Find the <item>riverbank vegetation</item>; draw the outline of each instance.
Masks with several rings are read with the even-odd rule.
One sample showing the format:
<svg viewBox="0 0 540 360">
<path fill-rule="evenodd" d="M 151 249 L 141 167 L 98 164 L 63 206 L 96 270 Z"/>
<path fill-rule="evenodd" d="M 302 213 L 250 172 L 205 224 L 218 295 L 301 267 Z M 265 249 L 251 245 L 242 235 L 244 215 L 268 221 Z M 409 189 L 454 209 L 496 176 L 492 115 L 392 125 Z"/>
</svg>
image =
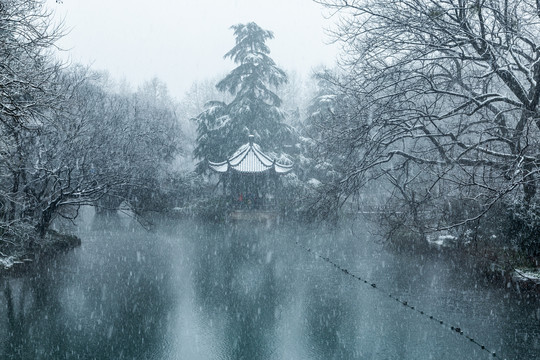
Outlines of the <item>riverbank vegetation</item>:
<svg viewBox="0 0 540 360">
<path fill-rule="evenodd" d="M 453 238 L 462 246 L 472 246 L 479 241 L 485 242 L 497 253 L 508 251 L 536 268 L 540 260 L 540 229 L 538 221 L 539 198 L 538 189 L 540 114 L 540 72 L 538 46 L 540 23 L 538 2 L 524 0 L 510 2 L 496 1 L 382 1 L 360 0 L 356 1 L 320 0 L 339 19 L 333 33 L 344 49 L 339 70 L 322 76 L 335 90 L 326 98 L 330 103 L 328 114 L 316 119 L 317 127 L 326 134 L 320 144 L 343 172 L 330 186 L 334 189 L 330 194 L 339 203 L 374 189 L 384 225 L 390 237 L 396 242 L 406 234 L 423 240 Z"/>
<path fill-rule="evenodd" d="M 54 23 L 51 14 L 42 1 L 16 0 L 0 3 L 0 133 L 0 253 L 5 260 L 14 254 L 22 257 L 38 248 L 47 247 L 51 237 L 61 242 L 65 239 L 49 230 L 55 218 L 75 219 L 80 206 L 90 204 L 106 210 L 112 204 L 131 199 L 132 207 L 137 208 L 138 200 L 148 195 L 155 184 L 168 176 L 170 165 L 182 149 L 183 138 L 173 104 L 167 93 L 166 86 L 158 80 L 150 80 L 135 92 L 116 84 L 107 76 L 75 64 L 71 65 L 59 63 L 53 53 L 56 40 L 62 36 L 63 29 Z"/>
</svg>

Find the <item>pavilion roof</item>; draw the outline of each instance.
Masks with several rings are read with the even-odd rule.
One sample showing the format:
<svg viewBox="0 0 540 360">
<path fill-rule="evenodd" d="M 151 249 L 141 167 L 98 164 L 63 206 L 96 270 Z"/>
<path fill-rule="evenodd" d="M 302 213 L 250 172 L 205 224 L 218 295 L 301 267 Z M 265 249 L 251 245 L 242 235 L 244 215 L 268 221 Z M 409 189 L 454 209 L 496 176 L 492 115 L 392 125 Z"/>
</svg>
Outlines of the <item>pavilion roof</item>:
<svg viewBox="0 0 540 360">
<path fill-rule="evenodd" d="M 258 144 L 253 143 L 251 136 L 250 138 L 250 142 L 241 146 L 230 158 L 222 162 L 208 162 L 211 169 L 219 173 L 225 173 L 229 171 L 236 171 L 242 173 L 261 173 L 269 171 L 273 169 L 277 174 L 285 174 L 291 171 L 293 165 L 280 164 L 275 159 L 271 159 L 268 155 L 264 154 Z"/>
</svg>

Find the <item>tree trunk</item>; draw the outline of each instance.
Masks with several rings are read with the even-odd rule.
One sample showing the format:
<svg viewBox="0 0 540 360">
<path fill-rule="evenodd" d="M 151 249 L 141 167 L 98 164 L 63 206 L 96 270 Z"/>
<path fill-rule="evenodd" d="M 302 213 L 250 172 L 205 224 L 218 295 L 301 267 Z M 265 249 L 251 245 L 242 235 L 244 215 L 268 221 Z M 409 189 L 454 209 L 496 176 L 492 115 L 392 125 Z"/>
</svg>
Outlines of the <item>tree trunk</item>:
<svg viewBox="0 0 540 360">
<path fill-rule="evenodd" d="M 42 215 L 39 223 L 37 227 L 38 231 L 39 234 L 41 238 L 44 238 L 47 230 L 49 228 L 51 219 L 52 219 L 52 209 L 48 208 L 42 212 Z"/>
<path fill-rule="evenodd" d="M 20 173 L 17 171 L 13 171 L 12 174 L 12 187 L 11 191 L 12 195 L 9 201 L 9 211 L 7 215 L 9 221 L 11 221 L 15 220 L 17 207 L 15 199 L 17 196 L 19 188 L 20 182 Z"/>
<path fill-rule="evenodd" d="M 533 164 L 530 162 L 526 162 L 523 167 L 525 174 L 523 180 L 524 202 L 527 207 L 529 206 L 536 193 L 536 181 L 534 176 L 532 172 L 533 170 Z"/>
<path fill-rule="evenodd" d="M 60 200 L 59 198 L 51 203 L 42 211 L 40 220 L 37 226 L 37 229 L 39 234 L 41 238 L 45 238 L 44 237 L 49 227 L 54 214 L 57 211 Z"/>
</svg>

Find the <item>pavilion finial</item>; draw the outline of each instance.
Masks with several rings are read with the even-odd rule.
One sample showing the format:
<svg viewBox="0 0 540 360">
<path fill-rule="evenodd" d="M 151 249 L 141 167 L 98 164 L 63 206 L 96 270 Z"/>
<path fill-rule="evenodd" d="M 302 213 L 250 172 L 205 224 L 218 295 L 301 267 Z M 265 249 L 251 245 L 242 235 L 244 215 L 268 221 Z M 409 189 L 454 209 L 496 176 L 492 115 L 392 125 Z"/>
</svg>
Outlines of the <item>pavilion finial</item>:
<svg viewBox="0 0 540 360">
<path fill-rule="evenodd" d="M 248 144 L 253 145 L 254 140 L 254 136 L 255 135 L 251 134 L 248 136 L 249 142 L 250 143 Z"/>
</svg>

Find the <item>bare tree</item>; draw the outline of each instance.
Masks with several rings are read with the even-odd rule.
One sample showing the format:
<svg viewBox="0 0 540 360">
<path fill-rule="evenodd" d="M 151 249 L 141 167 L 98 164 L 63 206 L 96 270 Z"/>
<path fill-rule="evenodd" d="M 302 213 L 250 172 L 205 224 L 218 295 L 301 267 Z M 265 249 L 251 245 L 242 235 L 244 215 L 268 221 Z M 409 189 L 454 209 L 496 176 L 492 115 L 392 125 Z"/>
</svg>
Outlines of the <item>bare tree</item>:
<svg viewBox="0 0 540 360">
<path fill-rule="evenodd" d="M 425 0 L 381 1 L 361 0 L 343 1 L 319 1 L 335 12 L 339 21 L 334 35 L 345 45 L 342 65 L 348 77 L 341 83 L 343 91 L 356 100 L 359 114 L 355 128 L 356 135 L 345 142 L 344 147 L 361 149 L 362 155 L 350 164 L 348 172 L 341 181 L 342 188 L 367 177 L 378 179 L 383 176 L 396 186 L 401 197 L 413 207 L 440 199 L 445 203 L 449 196 L 456 196 L 479 203 L 475 213 L 452 224 L 430 223 L 430 227 L 443 228 L 476 219 L 510 194 L 530 205 L 536 197 L 538 177 L 538 137 L 540 130 L 540 114 L 538 106 L 540 98 L 539 8 L 536 1 L 474 0 Z"/>
<path fill-rule="evenodd" d="M 59 104 L 59 93 L 54 91 L 54 85 L 58 78 L 59 71 L 61 66 L 50 58 L 50 50 L 61 35 L 61 28 L 53 24 L 50 14 L 42 1 L 20 0 L 0 1 L 0 131 L 2 135 L 0 146 L 0 167 L 1 171 L 0 196 L 1 233 L 10 233 L 27 217 L 26 202 L 24 193 L 27 180 L 26 165 L 28 153 L 28 146 L 32 141 L 28 135 L 38 135 L 40 125 L 46 118 L 46 113 Z"/>
<path fill-rule="evenodd" d="M 135 93 L 114 93 L 104 77 L 79 66 L 62 66 L 55 61 L 51 51 L 61 34 L 60 28 L 53 25 L 53 19 L 41 0 L 0 0 L 0 251 L 7 247 L 26 247 L 45 235 L 53 220 L 59 216 L 70 219 L 76 218 L 80 205 L 94 205 L 106 196 L 116 195 L 140 207 L 159 190 L 161 179 L 167 175 L 168 166 L 182 148 L 182 137 L 173 101 L 169 98 L 165 84 L 156 79 L 150 81 Z"/>
</svg>

